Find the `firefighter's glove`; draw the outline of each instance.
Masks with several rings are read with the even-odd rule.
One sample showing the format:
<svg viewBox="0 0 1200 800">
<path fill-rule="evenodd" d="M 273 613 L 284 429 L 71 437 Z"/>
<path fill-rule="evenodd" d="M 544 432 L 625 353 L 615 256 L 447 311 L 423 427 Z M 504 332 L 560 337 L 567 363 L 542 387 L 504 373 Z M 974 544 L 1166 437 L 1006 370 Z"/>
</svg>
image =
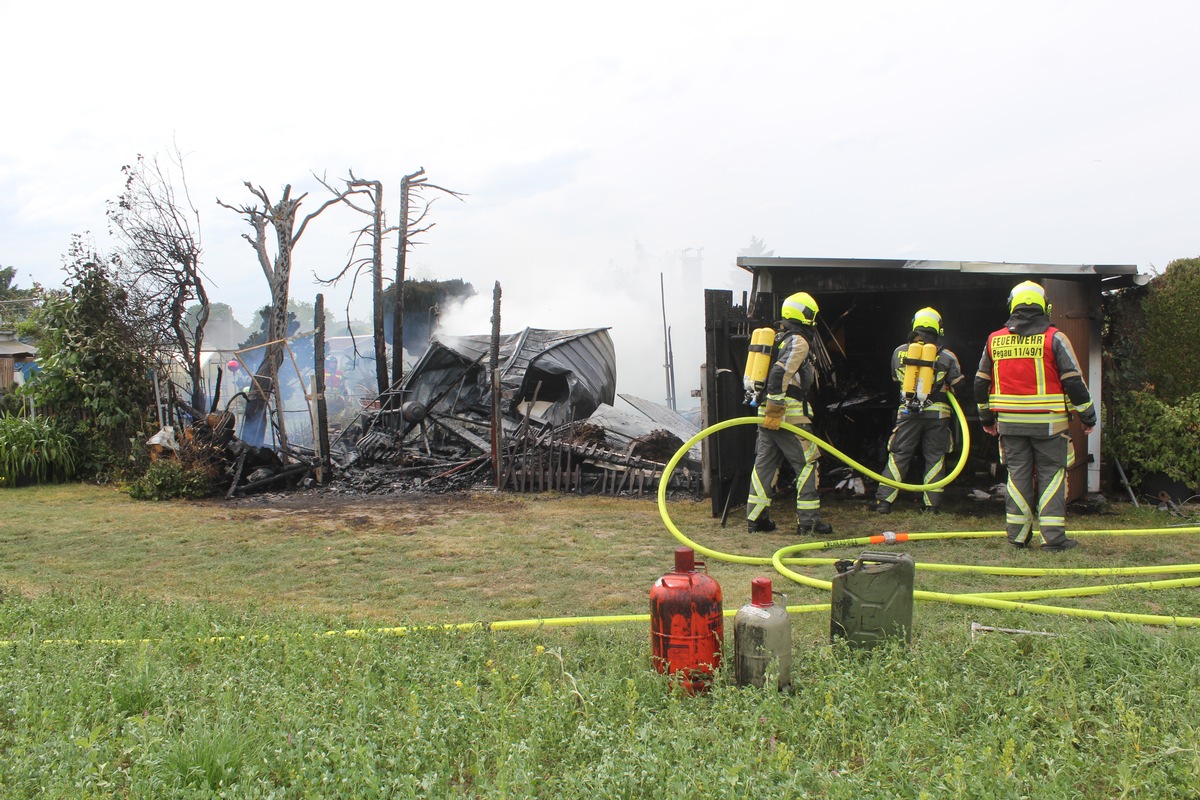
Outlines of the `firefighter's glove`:
<svg viewBox="0 0 1200 800">
<path fill-rule="evenodd" d="M 761 427 L 771 430 L 779 430 L 781 424 L 786 410 L 786 405 L 769 399 L 766 402 L 764 416 Z"/>
</svg>

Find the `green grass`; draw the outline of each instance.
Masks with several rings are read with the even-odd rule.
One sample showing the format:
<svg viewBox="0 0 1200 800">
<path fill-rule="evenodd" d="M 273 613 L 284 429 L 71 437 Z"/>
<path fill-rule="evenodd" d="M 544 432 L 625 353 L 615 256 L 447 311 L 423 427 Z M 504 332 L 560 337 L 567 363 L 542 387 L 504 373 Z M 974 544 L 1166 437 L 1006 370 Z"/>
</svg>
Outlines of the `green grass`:
<svg viewBox="0 0 1200 800">
<path fill-rule="evenodd" d="M 321 509 L 299 500 L 139 504 L 110 489 L 77 486 L 3 490 L 0 503 L 0 653 L 0 797 L 671 797 L 1200 797 L 1200 631 L 1079 620 L 931 603 L 916 606 L 912 645 L 862 654 L 828 643 L 828 613 L 794 615 L 794 692 L 737 689 L 724 671 L 706 696 L 682 696 L 650 666 L 648 625 L 638 623 L 500 632 L 413 629 L 408 635 L 324 636 L 326 630 L 573 615 L 646 613 L 650 584 L 670 566 L 674 545 L 652 501 L 491 495 L 378 498 Z M 1194 535 L 1083 538 L 1083 547 L 1058 555 L 1011 551 L 992 539 L 910 543 L 898 549 L 926 562 L 1078 566 L 1200 562 L 1200 540 Z M 746 534 L 739 518 L 722 530 L 705 503 L 680 501 L 670 507 L 677 524 L 695 539 L 723 550 L 763 556 L 791 538 Z M 1200 616 L 1196 589 L 1115 593 L 1059 602 L 1080 607 Z M 1093 583 L 1101 578 L 1022 578 L 918 572 L 917 588 L 954 593 Z M 961 530 L 999 527 L 994 507 L 931 518 L 898 513 L 884 520 L 891 528 Z M 860 502 L 831 501 L 824 514 L 843 533 L 877 533 L 882 525 Z M 731 610 L 747 600 L 751 578 L 771 569 L 710 562 Z M 1070 527 L 1148 527 L 1179 519 L 1121 508 L 1114 516 L 1071 518 Z M 969 634 L 969 622 L 1050 632 L 1056 636 Z M 795 604 L 828 601 L 817 592 L 774 578 Z M 827 581 L 831 567 L 802 570 Z M 855 546 L 822 555 L 853 555 Z"/>
</svg>

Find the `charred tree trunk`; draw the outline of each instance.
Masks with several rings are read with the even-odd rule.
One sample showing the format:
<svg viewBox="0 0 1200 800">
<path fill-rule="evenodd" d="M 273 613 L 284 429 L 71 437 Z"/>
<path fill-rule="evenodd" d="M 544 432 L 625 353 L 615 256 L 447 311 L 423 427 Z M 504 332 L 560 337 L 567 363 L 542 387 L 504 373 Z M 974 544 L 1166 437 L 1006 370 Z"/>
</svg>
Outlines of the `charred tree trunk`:
<svg viewBox="0 0 1200 800">
<path fill-rule="evenodd" d="M 254 445 L 264 445 L 267 441 L 271 396 L 277 396 L 278 369 L 282 362 L 286 335 L 290 276 L 293 251 L 307 224 L 336 200 L 329 200 L 316 211 L 306 216 L 296 230 L 295 225 L 296 214 L 306 193 L 292 200 L 290 185 L 286 185 L 280 202 L 272 204 L 264 190 L 247 182 L 246 186 L 264 205 L 233 207 L 218 201 L 219 205 L 241 213 L 254 229 L 254 236 L 242 234 L 254 249 L 271 291 L 271 304 L 268 315 L 267 344 L 262 361 L 252 378 L 245 413 L 243 439 Z M 275 253 L 273 262 L 268 250 L 266 229 L 270 224 L 275 238 Z"/>
<path fill-rule="evenodd" d="M 174 318 L 180 321 L 172 326 L 176 332 L 177 341 L 188 343 L 185 347 L 183 354 L 187 361 L 192 388 L 191 405 L 195 408 L 205 408 L 205 392 L 202 384 L 203 374 L 201 361 L 204 332 L 210 313 L 209 299 L 202 283 L 198 281 L 195 287 L 195 293 L 199 309 L 195 325 L 189 338 L 184 322 L 186 315 L 186 306 Z"/>
<path fill-rule="evenodd" d="M 398 230 L 398 243 L 393 312 L 393 337 L 392 374 L 393 382 L 399 383 L 403 376 L 403 359 L 404 289 L 406 277 L 406 259 L 409 237 L 410 193 L 413 180 L 424 174 L 424 169 L 404 176 L 401 183 L 401 209 Z"/>
<path fill-rule="evenodd" d="M 404 292 L 407 249 L 414 243 L 412 236 L 428 231 L 433 225 L 423 223 L 430 203 L 414 216 L 412 212 L 412 200 L 423 188 L 435 189 L 461 199 L 459 193 L 428 183 L 423 168 L 404 176 L 402 180 L 400 221 L 397 226 L 385 228 L 383 223 L 382 182 L 360 180 L 351 172 L 344 191 L 339 191 L 322 179 L 318 178 L 335 196 L 355 210 L 372 218 L 369 234 L 372 246 L 371 261 L 374 336 L 376 363 L 377 391 L 380 396 L 387 395 L 390 387 L 399 383 L 403 379 L 404 326 Z M 391 363 L 391 376 L 389 381 L 385 337 L 382 268 L 382 237 L 393 231 L 398 231 L 398 243 L 392 316 L 393 328 Z M 334 284 L 350 273 L 356 283 L 365 260 L 357 257 L 357 242 L 349 262 L 339 274 L 329 279 L 321 279 L 321 283 Z M 368 189 L 372 198 L 371 209 L 363 208 L 351 201 L 352 194 L 364 193 Z M 359 231 L 360 239 L 368 235 L 368 227 Z"/>
<path fill-rule="evenodd" d="M 290 186 L 285 191 L 284 199 L 272 211 L 273 223 L 278 249 L 272 273 L 268 277 L 271 290 L 271 304 L 268 316 L 267 333 L 268 342 L 264 350 L 263 358 L 252 379 L 245 412 L 243 439 L 260 447 L 268 442 L 270 403 L 272 396 L 277 396 L 278 371 L 284 356 L 283 344 L 287 334 L 287 311 L 292 263 L 290 242 L 295 208 L 285 209 Z"/>
<path fill-rule="evenodd" d="M 326 333 L 324 302 L 323 294 L 317 293 L 314 306 L 314 363 L 317 428 L 316 435 L 318 463 L 317 476 L 318 483 L 323 484 L 329 480 L 331 464 L 327 406 L 325 395 L 326 386 L 325 379 L 325 355 Z"/>
<path fill-rule="evenodd" d="M 356 184 L 370 186 L 373 204 L 372 213 L 372 263 L 371 267 L 372 283 L 372 306 L 373 340 L 378 394 L 382 395 L 387 392 L 389 386 L 386 337 L 385 333 L 383 303 L 382 246 L 383 226 L 382 183 L 378 181 L 363 181 Z"/>
</svg>

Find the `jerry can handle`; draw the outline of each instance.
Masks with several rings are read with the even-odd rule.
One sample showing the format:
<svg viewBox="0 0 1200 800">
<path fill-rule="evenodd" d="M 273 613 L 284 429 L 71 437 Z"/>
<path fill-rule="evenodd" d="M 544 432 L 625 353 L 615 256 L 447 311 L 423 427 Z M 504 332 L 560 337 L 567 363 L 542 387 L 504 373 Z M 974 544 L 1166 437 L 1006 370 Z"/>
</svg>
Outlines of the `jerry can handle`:
<svg viewBox="0 0 1200 800">
<path fill-rule="evenodd" d="M 861 570 L 867 563 L 906 564 L 912 563 L 911 557 L 906 554 L 898 554 L 866 551 L 861 553 L 857 559 L 839 559 L 834 565 L 837 574 L 854 574 Z"/>
<path fill-rule="evenodd" d="M 906 554 L 900 554 L 880 552 L 863 551 L 854 562 L 856 571 L 863 562 L 878 563 L 887 563 L 891 564 L 910 563 L 911 557 Z"/>
</svg>

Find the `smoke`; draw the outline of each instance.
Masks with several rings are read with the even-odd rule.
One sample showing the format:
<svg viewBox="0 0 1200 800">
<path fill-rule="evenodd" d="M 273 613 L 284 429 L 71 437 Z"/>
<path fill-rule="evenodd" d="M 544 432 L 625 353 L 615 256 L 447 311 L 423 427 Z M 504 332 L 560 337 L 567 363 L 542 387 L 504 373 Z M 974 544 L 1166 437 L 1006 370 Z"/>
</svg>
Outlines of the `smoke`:
<svg viewBox="0 0 1200 800">
<path fill-rule="evenodd" d="M 527 327 L 563 330 L 608 328 L 617 353 L 617 392 L 634 395 L 665 404 L 668 396 L 666 340 L 669 332 L 676 405 L 680 410 L 694 408 L 700 403 L 692 394 L 699 389 L 704 353 L 704 288 L 715 288 L 706 284 L 706 276 L 720 278 L 716 288 L 724 286 L 729 275 L 725 264 L 711 270 L 681 249 L 651 255 L 637 247 L 633 256 L 624 263 L 614 260 L 600 267 L 568 269 L 562 266 L 547 270 L 509 270 L 500 282 L 500 325 L 503 335 L 517 332 Z M 451 335 L 490 334 L 495 280 L 472 279 L 477 295 L 443 309 L 436 332 Z"/>
</svg>

